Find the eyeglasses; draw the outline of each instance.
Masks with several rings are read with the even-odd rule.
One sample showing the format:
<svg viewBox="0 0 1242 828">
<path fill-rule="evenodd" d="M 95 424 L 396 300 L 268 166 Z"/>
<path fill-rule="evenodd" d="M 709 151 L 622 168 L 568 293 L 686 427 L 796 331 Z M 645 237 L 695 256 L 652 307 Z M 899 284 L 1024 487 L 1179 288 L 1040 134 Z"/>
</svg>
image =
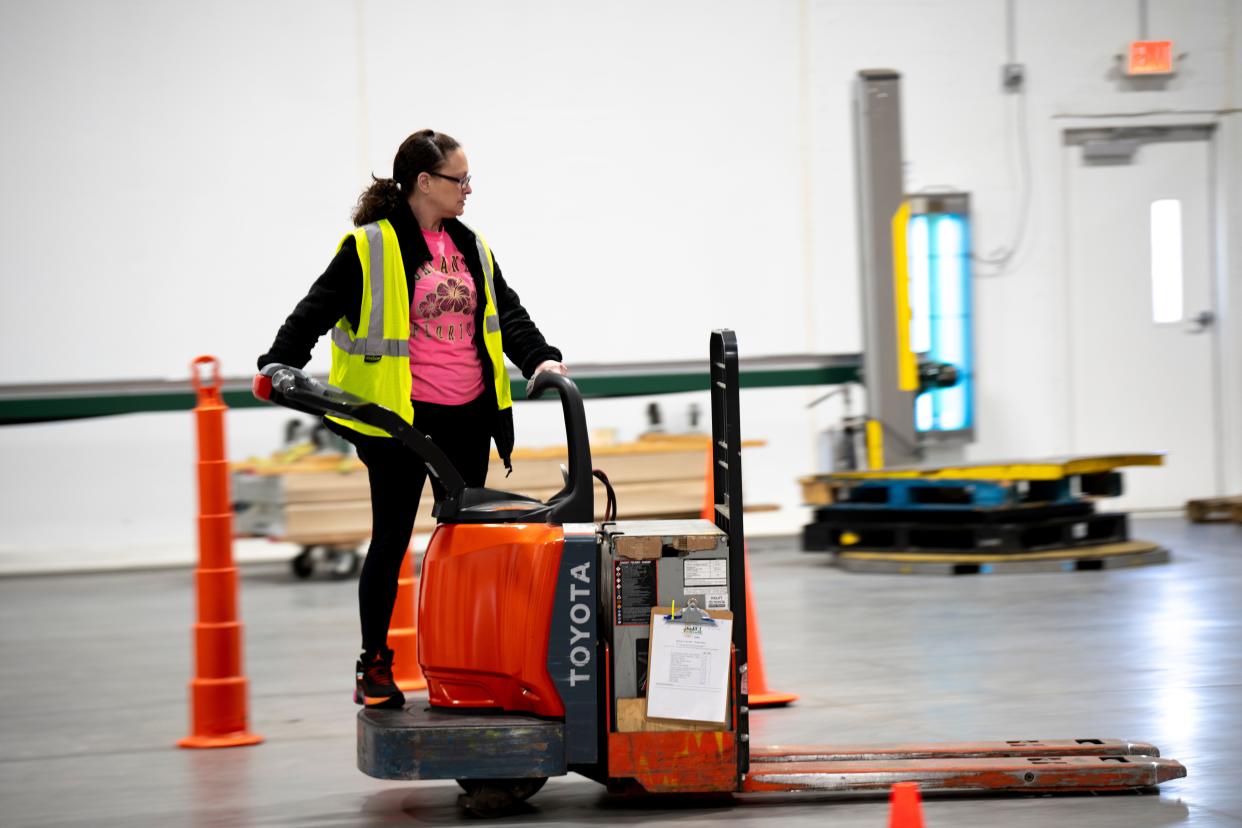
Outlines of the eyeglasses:
<svg viewBox="0 0 1242 828">
<path fill-rule="evenodd" d="M 429 175 L 437 177 L 454 182 L 464 191 L 470 185 L 471 179 L 471 175 L 467 174 L 459 178 L 435 172 L 428 172 Z"/>
</svg>

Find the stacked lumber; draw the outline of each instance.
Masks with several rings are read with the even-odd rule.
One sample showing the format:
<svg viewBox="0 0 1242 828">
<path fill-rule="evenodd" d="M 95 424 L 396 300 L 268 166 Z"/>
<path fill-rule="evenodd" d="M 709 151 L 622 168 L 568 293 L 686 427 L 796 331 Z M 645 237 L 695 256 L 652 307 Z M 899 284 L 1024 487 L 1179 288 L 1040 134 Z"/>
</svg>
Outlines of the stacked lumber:
<svg viewBox="0 0 1242 828">
<path fill-rule="evenodd" d="M 369 485 L 365 468 L 353 457 L 334 454 L 312 454 L 286 459 L 278 455 L 268 460 L 253 460 L 234 465 L 232 471 L 232 492 L 235 534 L 239 536 L 258 536 L 298 543 L 302 545 L 354 545 L 370 535 Z"/>
<path fill-rule="evenodd" d="M 261 536 L 307 544 L 331 544 L 356 542 L 370 535 L 369 487 L 366 472 L 356 457 L 335 453 L 307 453 L 296 448 L 264 460 L 254 459 L 233 465 L 232 471 L 236 535 Z M 698 517 L 703 504 L 709 437 L 704 434 L 664 435 L 650 433 L 633 442 L 609 444 L 597 435 L 592 447 L 593 465 L 607 475 L 616 492 L 619 515 L 626 519 L 672 519 Z M 488 475 L 488 487 L 525 494 L 544 501 L 563 487 L 561 467 L 568 459 L 564 445 L 542 448 L 516 448 L 512 456 L 513 471 L 509 476 L 499 458 L 493 454 Z M 414 531 L 430 531 L 435 522 L 431 514 L 433 499 L 429 483 L 420 501 Z M 595 482 L 596 520 L 603 519 L 606 494 L 603 485 Z M 764 440 L 744 441 L 744 447 L 762 446 Z M 764 510 L 776 507 L 760 506 L 747 509 Z"/>
</svg>

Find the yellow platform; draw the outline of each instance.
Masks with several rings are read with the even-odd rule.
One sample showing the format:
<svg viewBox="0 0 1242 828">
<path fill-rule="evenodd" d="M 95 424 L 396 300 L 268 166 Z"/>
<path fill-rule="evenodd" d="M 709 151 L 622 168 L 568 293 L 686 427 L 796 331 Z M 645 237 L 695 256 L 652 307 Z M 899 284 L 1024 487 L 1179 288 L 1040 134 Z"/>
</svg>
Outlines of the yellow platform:
<svg viewBox="0 0 1242 828">
<path fill-rule="evenodd" d="M 877 479 L 979 480 L 1002 481 L 1035 480 L 1054 480 L 1076 475 L 1103 473 L 1127 466 L 1159 466 L 1164 464 L 1164 455 L 1160 453 L 1129 453 L 1121 454 L 1070 456 L 929 466 L 911 466 L 889 467 L 870 470 L 834 472 L 812 476 L 804 481 L 844 482 Z"/>
</svg>

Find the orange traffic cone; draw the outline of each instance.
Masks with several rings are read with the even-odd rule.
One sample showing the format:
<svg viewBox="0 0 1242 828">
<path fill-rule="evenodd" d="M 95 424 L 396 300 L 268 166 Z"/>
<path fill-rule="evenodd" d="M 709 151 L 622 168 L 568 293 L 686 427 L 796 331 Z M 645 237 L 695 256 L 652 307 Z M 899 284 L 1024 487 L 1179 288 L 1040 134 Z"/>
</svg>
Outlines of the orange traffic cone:
<svg viewBox="0 0 1242 828">
<path fill-rule="evenodd" d="M 747 641 L 749 684 L 748 702 L 751 707 L 757 708 L 788 705 L 799 698 L 797 694 L 779 692 L 768 689 L 761 651 L 757 619 L 751 594 L 748 550 L 744 542 L 744 558 L 745 564 Z M 704 502 L 701 512 L 702 519 L 715 522 L 714 480 L 712 450 L 708 447 Z"/>
<path fill-rule="evenodd" d="M 892 785 L 890 796 L 890 811 L 889 828 L 924 828 L 924 822 L 921 805 L 921 799 L 918 784 L 913 782 L 901 782 Z"/>
<path fill-rule="evenodd" d="M 760 639 L 757 621 L 757 615 L 753 609 L 753 601 L 751 595 L 748 553 L 745 557 L 746 581 L 747 643 L 749 670 L 749 689 L 748 700 L 751 707 L 758 708 L 788 705 L 800 697 L 796 694 L 779 692 L 768 689 L 760 646 Z"/>
<path fill-rule="evenodd" d="M 414 551 L 412 543 L 403 560 L 398 585 L 387 641 L 388 647 L 394 651 L 393 676 L 396 683 L 402 691 L 412 691 L 425 690 L 428 686 L 417 659 L 417 596 L 418 588 L 413 566 Z"/>
<path fill-rule="evenodd" d="M 184 748 L 206 748 L 251 745 L 262 741 L 262 737 L 247 731 L 247 680 L 241 673 L 241 625 L 237 618 L 237 571 L 232 558 L 232 514 L 224 434 L 224 415 L 228 408 L 223 403 L 218 361 L 212 356 L 200 356 L 191 363 L 191 380 L 198 399 L 194 410 L 199 459 L 197 466 L 199 505 L 198 528 L 199 565 L 196 570 L 197 618 L 194 631 L 196 673 L 190 684 L 191 734 L 177 743 Z M 200 379 L 198 366 L 211 366 L 211 379 L 205 382 Z"/>
</svg>

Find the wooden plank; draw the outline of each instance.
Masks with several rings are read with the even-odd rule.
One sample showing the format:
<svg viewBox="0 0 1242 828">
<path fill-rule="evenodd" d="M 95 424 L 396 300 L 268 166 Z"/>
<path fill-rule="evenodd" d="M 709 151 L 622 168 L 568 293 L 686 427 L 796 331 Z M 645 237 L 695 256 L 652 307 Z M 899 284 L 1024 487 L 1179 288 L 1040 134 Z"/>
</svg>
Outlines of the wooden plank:
<svg viewBox="0 0 1242 828">
<path fill-rule="evenodd" d="M 363 468 L 359 460 L 354 456 L 336 452 L 318 453 L 308 453 L 301 448 L 309 444 L 302 444 L 291 449 L 276 453 L 268 458 L 252 457 L 246 460 L 232 463 L 231 470 L 261 475 L 285 475 L 318 474 L 329 472 L 347 472 Z"/>
<path fill-rule="evenodd" d="M 1082 546 L 1069 550 L 1046 553 L 1014 553 L 990 562 L 950 558 L 934 555 L 913 555 L 901 560 L 896 560 L 881 553 L 861 553 L 865 557 L 853 557 L 856 553 L 840 553 L 834 559 L 834 564 L 842 570 L 856 573 L 917 575 L 949 575 L 1018 574 L 1087 571 L 1169 563 L 1171 557 L 1168 550 L 1155 544 L 1142 544 L 1131 551 L 1118 551 L 1107 554 L 1098 554 L 1094 551 L 1103 547 Z"/>
<path fill-rule="evenodd" d="M 1242 523 L 1242 496 L 1232 496 L 1228 497 L 1193 499 L 1186 502 L 1186 511 L 1188 519 L 1195 523 L 1218 522 L 1237 522 Z"/>
<path fill-rule="evenodd" d="M 798 481 L 802 490 L 802 504 L 814 506 L 830 505 L 836 501 L 836 492 L 842 487 L 838 484 L 819 476 L 800 477 Z"/>
<path fill-rule="evenodd" d="M 335 501 L 330 503 L 290 504 L 285 507 L 284 538 L 292 540 L 319 536 L 355 537 L 359 540 L 369 537 L 371 532 L 371 515 L 370 500 Z"/>
<path fill-rule="evenodd" d="M 648 560 L 657 559 L 662 556 L 663 548 L 662 538 L 656 537 L 637 537 L 621 536 L 614 539 L 617 557 L 633 560 Z"/>
<path fill-rule="evenodd" d="M 300 504 L 325 503 L 337 501 L 369 500 L 369 482 L 366 470 L 361 468 L 345 472 L 332 471 L 314 474 L 306 473 L 288 475 L 283 480 L 284 497 L 287 505 Z"/>
<path fill-rule="evenodd" d="M 1146 541 L 1133 540 L 1110 544 L 1088 545 L 1034 552 L 1020 552 L 1000 554 L 980 554 L 964 555 L 934 552 L 925 553 L 911 552 L 853 550 L 839 553 L 839 557 L 846 557 L 852 559 L 915 563 L 920 562 L 934 562 L 954 564 L 967 563 L 971 564 L 1049 560 L 1061 560 L 1090 557 L 1100 558 L 1153 551 L 1160 548 L 1158 544 Z"/>
<path fill-rule="evenodd" d="M 646 697 L 638 698 L 616 698 L 617 732 L 677 732 L 716 731 L 720 728 L 719 724 L 702 723 L 686 721 L 682 722 L 658 719 L 651 719 L 646 716 Z"/>
</svg>

